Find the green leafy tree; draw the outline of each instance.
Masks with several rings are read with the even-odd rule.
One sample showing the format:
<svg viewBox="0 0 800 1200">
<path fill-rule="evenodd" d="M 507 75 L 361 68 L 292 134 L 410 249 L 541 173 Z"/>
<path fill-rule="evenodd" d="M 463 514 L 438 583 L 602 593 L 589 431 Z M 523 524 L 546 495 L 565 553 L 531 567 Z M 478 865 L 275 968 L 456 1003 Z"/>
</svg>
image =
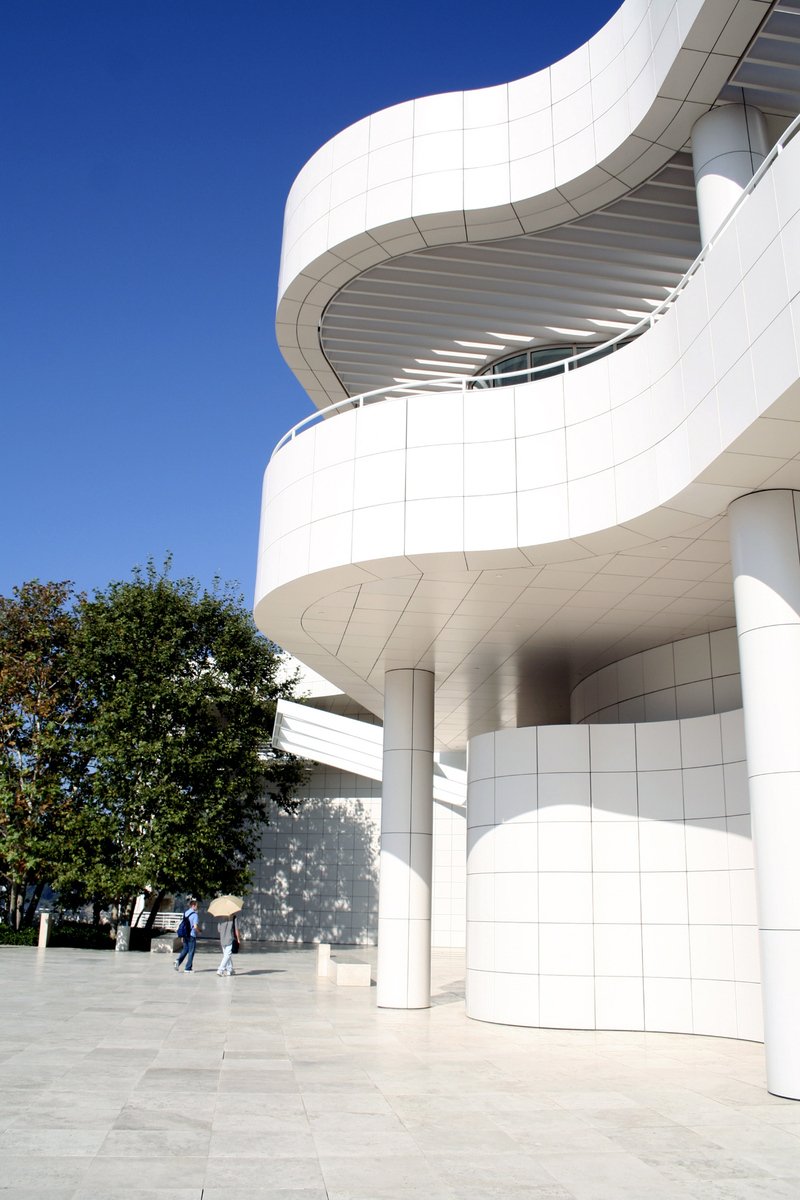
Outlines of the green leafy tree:
<svg viewBox="0 0 800 1200">
<path fill-rule="evenodd" d="M 85 802 L 70 821 L 73 860 L 59 880 L 64 887 L 71 882 L 97 901 L 118 903 L 121 917 L 129 916 L 137 893 L 145 891 L 158 901 L 165 893 L 179 891 L 201 895 L 247 888 L 249 864 L 256 855 L 269 797 L 288 807 L 307 776 L 303 762 L 270 749 L 269 739 L 277 698 L 291 695 L 294 680 L 281 678 L 281 657 L 276 647 L 260 635 L 241 600 L 225 589 L 203 590 L 195 580 L 169 578 L 169 562 L 161 572 L 153 564 L 81 602 L 74 644 L 74 668 L 83 689 L 78 743 L 90 766 L 85 782 Z"/>
<path fill-rule="evenodd" d="M 64 837 L 64 829 L 72 821 L 80 798 L 77 786 L 86 764 L 72 736 L 80 705 L 80 692 L 70 653 L 76 625 L 71 583 L 30 581 L 14 589 L 12 597 L 0 597 L 0 872 L 4 878 L 7 920 L 15 930 L 31 922 L 45 884 L 57 875 L 68 852 Z M 34 886 L 26 908 L 26 891 Z"/>
</svg>

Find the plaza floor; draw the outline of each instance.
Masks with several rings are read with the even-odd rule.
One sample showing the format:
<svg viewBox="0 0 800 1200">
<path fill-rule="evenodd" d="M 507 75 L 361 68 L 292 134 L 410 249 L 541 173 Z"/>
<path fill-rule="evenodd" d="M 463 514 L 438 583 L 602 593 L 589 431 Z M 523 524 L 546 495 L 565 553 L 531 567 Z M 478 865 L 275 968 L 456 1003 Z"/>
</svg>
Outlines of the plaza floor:
<svg viewBox="0 0 800 1200">
<path fill-rule="evenodd" d="M 0 948 L 0 1195 L 22 1200 L 485 1200 L 661 1200 L 678 1196 L 705 1200 L 774 1200 L 800 1197 L 800 1104 L 776 1099 L 765 1092 L 762 1046 L 742 1042 L 671 1035 L 535 1030 L 477 1024 L 463 1015 L 463 955 L 449 950 L 434 953 L 434 1006 L 419 1012 L 376 1010 L 374 988 L 344 989 L 315 978 L 313 950 L 243 952 L 234 979 L 219 979 L 212 954 L 198 954 L 193 975 L 176 974 L 165 955 Z"/>
</svg>

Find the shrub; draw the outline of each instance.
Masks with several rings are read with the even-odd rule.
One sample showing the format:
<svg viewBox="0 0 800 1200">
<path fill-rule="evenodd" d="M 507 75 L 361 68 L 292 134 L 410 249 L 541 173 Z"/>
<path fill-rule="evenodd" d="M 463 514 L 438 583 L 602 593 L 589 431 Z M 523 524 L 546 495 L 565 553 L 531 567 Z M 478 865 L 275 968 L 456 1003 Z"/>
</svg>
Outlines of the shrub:
<svg viewBox="0 0 800 1200">
<path fill-rule="evenodd" d="M 71 921 L 62 921 L 55 926 L 51 939 L 51 945 L 65 947 L 89 949 L 114 949 L 114 941 L 110 935 L 110 927 L 99 927 L 85 922 Z"/>
<path fill-rule="evenodd" d="M 17 931 L 13 930 L 7 924 L 0 924 L 0 945 L 25 946 L 36 946 L 38 943 L 38 926 L 34 927 L 27 927 Z"/>
</svg>

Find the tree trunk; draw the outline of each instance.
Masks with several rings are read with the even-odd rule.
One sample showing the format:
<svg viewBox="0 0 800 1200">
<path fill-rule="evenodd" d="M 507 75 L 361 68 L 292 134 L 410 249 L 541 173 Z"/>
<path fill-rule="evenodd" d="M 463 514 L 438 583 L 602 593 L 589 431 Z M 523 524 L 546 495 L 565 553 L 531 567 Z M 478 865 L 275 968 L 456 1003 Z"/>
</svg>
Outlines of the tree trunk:
<svg viewBox="0 0 800 1200">
<path fill-rule="evenodd" d="M 27 926 L 33 924 L 36 911 L 45 887 L 45 881 L 36 884 L 26 910 L 22 919 L 22 925 Z"/>
<path fill-rule="evenodd" d="M 145 933 L 151 932 L 155 919 L 156 915 L 166 894 L 166 889 L 161 889 L 151 901 L 151 906 L 144 929 Z"/>
<path fill-rule="evenodd" d="M 19 886 L 16 880 L 12 880 L 10 886 L 8 904 L 8 922 L 11 928 L 15 930 L 19 928 L 19 910 L 18 900 Z"/>
</svg>

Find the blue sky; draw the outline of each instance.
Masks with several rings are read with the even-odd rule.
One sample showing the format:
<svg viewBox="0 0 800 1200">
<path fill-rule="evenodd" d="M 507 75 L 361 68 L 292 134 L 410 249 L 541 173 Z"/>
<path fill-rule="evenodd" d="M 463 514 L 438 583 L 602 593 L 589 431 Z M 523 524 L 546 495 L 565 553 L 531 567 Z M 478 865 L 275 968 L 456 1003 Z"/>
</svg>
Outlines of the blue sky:
<svg viewBox="0 0 800 1200">
<path fill-rule="evenodd" d="M 284 200 L 297 170 L 325 140 L 365 114 L 418 95 L 505 82 L 553 62 L 585 41 L 617 8 L 615 0 L 580 0 L 558 5 L 510 0 L 474 9 L 450 2 L 269 3 L 263 0 L 5 0 L 0 7 L 0 383 L 3 416 L 0 463 L 3 510 L 0 594 L 27 579 L 71 579 L 85 591 L 128 576 L 133 566 L 172 552 L 176 574 L 237 581 L 249 605 L 253 589 L 261 477 L 272 447 L 284 431 L 312 409 L 278 352 L 274 337 L 274 308 Z"/>
</svg>

